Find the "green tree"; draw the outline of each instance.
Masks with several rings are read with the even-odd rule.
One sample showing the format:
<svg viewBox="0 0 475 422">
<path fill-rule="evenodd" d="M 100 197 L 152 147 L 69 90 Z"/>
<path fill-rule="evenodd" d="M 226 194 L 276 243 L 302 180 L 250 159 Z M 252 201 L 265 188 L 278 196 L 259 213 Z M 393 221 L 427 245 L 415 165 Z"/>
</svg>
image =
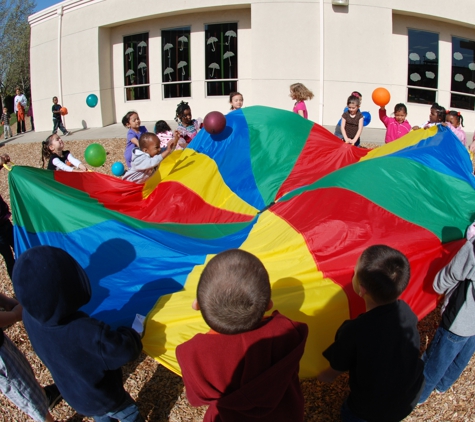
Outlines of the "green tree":
<svg viewBox="0 0 475 422">
<path fill-rule="evenodd" d="M 34 11 L 36 4 L 34 0 L 0 0 L 0 40 L 2 47 L 0 50 L 0 96 L 3 102 L 5 96 L 14 94 L 16 86 L 20 86 L 23 92 L 28 92 L 30 87 L 29 53 L 30 41 L 30 27 L 28 23 L 28 18 Z"/>
</svg>

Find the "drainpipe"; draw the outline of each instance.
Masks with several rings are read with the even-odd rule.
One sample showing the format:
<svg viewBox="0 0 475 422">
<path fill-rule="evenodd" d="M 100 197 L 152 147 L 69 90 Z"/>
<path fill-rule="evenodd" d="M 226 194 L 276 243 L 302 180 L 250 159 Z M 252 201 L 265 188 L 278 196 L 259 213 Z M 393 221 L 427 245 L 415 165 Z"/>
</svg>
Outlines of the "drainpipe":
<svg viewBox="0 0 475 422">
<path fill-rule="evenodd" d="M 320 0 L 320 33 L 319 64 L 319 74 L 320 84 L 319 95 L 319 112 L 318 123 L 323 126 L 323 118 L 324 96 L 324 0 Z"/>
<path fill-rule="evenodd" d="M 58 51 L 58 61 L 57 59 L 58 67 L 58 97 L 62 104 L 63 103 L 62 92 L 62 70 L 61 55 L 62 33 L 62 27 L 63 7 L 59 6 L 57 10 L 58 20 L 58 33 L 57 37 L 58 43 L 57 47 Z M 65 124 L 65 116 L 62 116 L 64 121 Z"/>
</svg>

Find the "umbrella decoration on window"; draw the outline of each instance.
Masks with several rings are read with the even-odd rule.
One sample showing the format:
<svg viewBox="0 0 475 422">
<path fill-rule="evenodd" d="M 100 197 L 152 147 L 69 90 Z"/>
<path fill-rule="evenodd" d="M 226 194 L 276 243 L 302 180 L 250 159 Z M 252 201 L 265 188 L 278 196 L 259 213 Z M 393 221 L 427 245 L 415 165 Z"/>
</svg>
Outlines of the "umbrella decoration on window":
<svg viewBox="0 0 475 422">
<path fill-rule="evenodd" d="M 236 37 L 237 35 L 235 31 L 231 30 L 227 31 L 224 35 L 228 37 L 228 41 L 224 44 L 226 45 L 229 45 L 230 39 L 232 37 Z"/>
<path fill-rule="evenodd" d="M 214 70 L 217 69 L 218 69 L 219 71 L 220 67 L 217 63 L 212 63 L 208 66 L 211 70 L 212 69 L 211 77 L 214 77 Z"/>
<path fill-rule="evenodd" d="M 223 58 L 224 59 L 228 58 L 229 60 L 229 65 L 231 66 L 232 64 L 230 58 L 236 55 L 232 52 L 230 51 L 226 51 L 228 52 L 224 53 Z"/>
<path fill-rule="evenodd" d="M 214 43 L 219 41 L 218 40 L 216 37 L 211 37 L 213 36 L 209 37 L 207 41 L 207 45 L 211 44 L 212 48 L 213 53 L 215 50 L 215 48 Z"/>
<path fill-rule="evenodd" d="M 128 76 L 130 80 L 130 84 L 133 84 L 134 82 L 135 73 L 134 70 L 131 69 L 127 71 L 126 76 L 127 78 Z"/>
<path fill-rule="evenodd" d="M 164 46 L 164 50 L 167 51 L 168 51 L 168 58 L 172 57 L 171 56 L 171 51 L 170 51 L 173 46 L 171 43 L 166 43 Z"/>
<path fill-rule="evenodd" d="M 135 50 L 131 47 L 130 47 L 126 49 L 125 54 L 125 55 L 129 54 L 129 61 L 133 60 L 132 59 L 132 55 L 134 51 Z"/>
<path fill-rule="evenodd" d="M 141 41 L 138 45 L 139 49 L 139 55 L 143 54 L 142 53 L 142 49 L 143 47 L 147 47 L 147 43 L 145 41 Z"/>
<path fill-rule="evenodd" d="M 184 67 L 187 66 L 187 62 L 185 61 L 180 61 L 177 66 L 178 69 L 182 69 L 182 76 L 186 75 L 185 74 L 185 72 Z"/>
<path fill-rule="evenodd" d="M 145 76 L 144 72 L 146 71 L 147 67 L 147 65 L 143 62 L 142 62 L 138 65 L 137 69 L 141 69 L 141 72 L 142 76 Z"/>
<path fill-rule="evenodd" d="M 183 51 L 184 47 L 184 43 L 188 43 L 188 38 L 186 36 L 182 36 L 178 38 L 178 41 L 181 42 L 180 49 L 180 51 Z"/>
<path fill-rule="evenodd" d="M 172 81 L 171 74 L 172 73 L 174 72 L 174 69 L 170 67 L 167 67 L 164 72 L 164 75 L 169 75 L 169 81 Z"/>
</svg>

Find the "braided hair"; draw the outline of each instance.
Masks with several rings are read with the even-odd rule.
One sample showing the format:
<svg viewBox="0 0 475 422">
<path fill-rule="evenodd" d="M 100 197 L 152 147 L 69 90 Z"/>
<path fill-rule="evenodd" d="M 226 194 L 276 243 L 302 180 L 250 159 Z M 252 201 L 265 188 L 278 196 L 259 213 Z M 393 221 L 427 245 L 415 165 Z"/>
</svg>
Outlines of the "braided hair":
<svg viewBox="0 0 475 422">
<path fill-rule="evenodd" d="M 464 127 L 463 122 L 463 117 L 460 112 L 453 110 L 446 110 L 447 117 L 448 116 L 450 115 L 455 117 L 459 121 L 461 126 Z"/>
<path fill-rule="evenodd" d="M 182 117 L 185 110 L 191 110 L 191 109 L 187 102 L 181 101 L 177 106 L 175 119 L 178 123 L 180 122 Z"/>
</svg>

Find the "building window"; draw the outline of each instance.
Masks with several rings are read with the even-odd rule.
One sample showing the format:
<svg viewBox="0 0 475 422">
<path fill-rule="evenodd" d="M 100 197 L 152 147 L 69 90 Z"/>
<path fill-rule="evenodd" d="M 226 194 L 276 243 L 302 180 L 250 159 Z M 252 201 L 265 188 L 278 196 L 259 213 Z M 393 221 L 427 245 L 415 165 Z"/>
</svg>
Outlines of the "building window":
<svg viewBox="0 0 475 422">
<path fill-rule="evenodd" d="M 148 33 L 144 33 L 124 37 L 123 41 L 124 49 L 124 81 L 126 101 L 142 100 L 150 98 L 149 81 L 148 56 Z"/>
<path fill-rule="evenodd" d="M 413 30 L 409 29 L 408 34 L 409 47 L 408 66 L 408 102 L 424 104 L 432 104 L 436 101 L 436 97 L 438 85 L 438 75 L 439 59 L 438 44 L 439 36 L 435 33 L 418 30 Z"/>
<path fill-rule="evenodd" d="M 452 37 L 452 66 L 451 95 L 451 107 L 470 110 L 475 110 L 475 42 L 457 37 Z"/>
<path fill-rule="evenodd" d="M 237 44 L 237 23 L 229 23 L 227 24 L 219 24 L 205 25 L 206 49 L 206 55 L 205 59 L 206 67 L 205 71 L 206 73 L 207 96 L 223 96 L 228 95 L 232 92 L 237 90 L 238 67 Z"/>
<path fill-rule="evenodd" d="M 162 73 L 163 95 L 164 98 L 191 97 L 191 80 L 190 41 L 190 27 L 161 30 L 162 42 Z"/>
</svg>

